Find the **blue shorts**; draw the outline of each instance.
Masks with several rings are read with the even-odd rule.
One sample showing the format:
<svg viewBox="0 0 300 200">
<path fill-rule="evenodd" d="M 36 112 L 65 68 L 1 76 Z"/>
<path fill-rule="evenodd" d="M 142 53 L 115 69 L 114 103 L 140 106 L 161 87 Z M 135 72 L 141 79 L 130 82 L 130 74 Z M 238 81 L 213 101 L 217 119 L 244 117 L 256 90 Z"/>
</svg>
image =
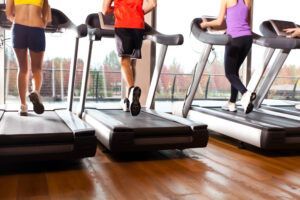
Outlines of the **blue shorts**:
<svg viewBox="0 0 300 200">
<path fill-rule="evenodd" d="M 45 31 L 43 28 L 24 26 L 26 25 L 14 24 L 12 30 L 12 38 L 13 48 L 22 49 L 30 49 L 31 51 L 40 52 L 45 51 L 46 42 L 45 41 Z"/>
</svg>

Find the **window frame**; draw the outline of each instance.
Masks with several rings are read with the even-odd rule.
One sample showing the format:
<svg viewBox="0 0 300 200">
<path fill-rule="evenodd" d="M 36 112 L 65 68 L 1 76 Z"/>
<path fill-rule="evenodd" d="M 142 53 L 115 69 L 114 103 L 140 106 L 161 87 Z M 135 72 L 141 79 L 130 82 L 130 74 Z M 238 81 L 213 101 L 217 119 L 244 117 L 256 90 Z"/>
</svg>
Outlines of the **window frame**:
<svg viewBox="0 0 300 200">
<path fill-rule="evenodd" d="M 1 47 L 0 48 L 0 104 L 4 104 L 5 100 L 5 79 L 4 81 L 5 75 L 5 43 L 4 41 L 0 41 L 1 42 L 3 42 L 3 46 Z M 5 30 L 2 28 L 0 28 L 0 35 L 2 35 L 4 39 L 5 37 Z M 4 0 L 0 0 L 0 3 L 5 3 L 5 1 Z"/>
</svg>

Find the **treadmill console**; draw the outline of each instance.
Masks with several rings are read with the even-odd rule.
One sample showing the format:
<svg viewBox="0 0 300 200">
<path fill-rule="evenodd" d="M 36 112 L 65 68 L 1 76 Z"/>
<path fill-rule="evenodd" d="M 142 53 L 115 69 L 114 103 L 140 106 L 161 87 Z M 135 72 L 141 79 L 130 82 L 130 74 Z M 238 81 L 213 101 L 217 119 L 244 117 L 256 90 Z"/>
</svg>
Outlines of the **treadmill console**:
<svg viewBox="0 0 300 200">
<path fill-rule="evenodd" d="M 114 13 L 112 13 L 105 15 L 101 12 L 97 14 L 99 15 L 100 27 L 103 29 L 110 30 L 114 30 L 115 18 L 113 14 Z"/>
<path fill-rule="evenodd" d="M 281 36 L 286 37 L 290 34 L 287 34 L 284 30 L 284 29 L 291 28 L 297 28 L 297 26 L 294 22 L 286 21 L 274 20 L 270 20 L 270 22 L 275 31 L 278 36 Z"/>
</svg>

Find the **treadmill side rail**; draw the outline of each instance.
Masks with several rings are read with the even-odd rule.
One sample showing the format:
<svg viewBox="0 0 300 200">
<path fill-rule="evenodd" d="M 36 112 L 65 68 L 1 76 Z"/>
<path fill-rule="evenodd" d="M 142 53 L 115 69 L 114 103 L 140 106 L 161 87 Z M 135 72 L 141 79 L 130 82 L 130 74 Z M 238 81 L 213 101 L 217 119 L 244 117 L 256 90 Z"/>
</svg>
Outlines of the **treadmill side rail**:
<svg viewBox="0 0 300 200">
<path fill-rule="evenodd" d="M 0 113 L 0 120 L 1 120 L 4 114 L 4 111 L 1 110 Z"/>
<path fill-rule="evenodd" d="M 56 113 L 75 134 L 83 131 L 86 132 L 90 132 L 92 136 L 95 132 L 93 128 L 83 121 L 77 116 L 71 112 L 67 110 L 55 110 Z"/>
</svg>

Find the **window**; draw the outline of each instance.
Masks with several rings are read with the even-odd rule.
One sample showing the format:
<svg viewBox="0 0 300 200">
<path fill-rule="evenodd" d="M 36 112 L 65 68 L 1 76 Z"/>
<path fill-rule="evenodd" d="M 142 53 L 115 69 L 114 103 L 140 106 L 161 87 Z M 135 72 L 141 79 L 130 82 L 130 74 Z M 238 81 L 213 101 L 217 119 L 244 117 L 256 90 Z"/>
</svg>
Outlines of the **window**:
<svg viewBox="0 0 300 200">
<path fill-rule="evenodd" d="M 299 80 L 300 76 L 300 66 L 298 56 L 299 58 L 299 50 L 292 50 L 289 56 L 276 79 L 271 88 L 268 94 L 267 98 L 270 99 L 293 100 L 300 100 L 300 84 Z M 266 0 L 262 1 L 254 1 L 254 31 L 259 33 L 259 26 L 263 21 L 271 19 L 276 19 L 283 20 L 292 21 L 298 24 L 300 23 L 300 17 L 298 14 L 298 8 L 293 0 L 279 1 Z M 253 46 L 253 52 L 252 67 L 253 71 L 258 66 L 262 65 L 262 61 L 264 53 L 264 48 L 254 45 Z M 269 8 L 272 7 L 272 9 L 269 9 L 266 13 L 266 8 Z M 275 52 L 275 57 L 277 52 Z"/>
<path fill-rule="evenodd" d="M 201 46 L 200 42 L 195 40 L 190 34 L 190 24 L 194 18 L 198 18 L 204 15 L 217 16 L 219 12 L 220 4 L 220 0 L 211 0 L 206 3 L 204 1 L 194 0 L 190 0 L 184 4 L 182 1 L 167 0 L 158 2 L 157 15 L 157 28 L 160 32 L 168 34 L 176 34 L 181 33 L 184 37 L 184 44 L 181 46 L 173 46 L 169 47 L 157 93 L 156 98 L 161 99 L 169 99 L 176 100 L 183 99 L 190 84 L 192 79 L 192 72 L 201 55 Z M 211 53 L 208 64 L 206 68 L 197 93 L 195 99 L 223 99 L 229 96 L 230 92 L 229 84 L 224 75 L 223 61 L 224 47 L 214 47 L 214 53 Z"/>
<path fill-rule="evenodd" d="M 66 101 L 67 95 L 69 75 L 70 65 L 74 50 L 75 40 L 69 32 L 64 33 L 46 34 L 47 45 L 44 58 L 43 71 L 44 80 L 41 92 L 44 101 L 52 104 L 56 102 L 60 103 Z M 121 81 L 120 66 L 115 51 L 115 43 L 113 39 L 104 39 L 100 42 L 95 42 L 92 54 L 91 67 L 89 80 L 87 100 L 93 102 L 108 99 L 113 99 L 120 98 L 121 94 Z M 88 14 L 99 12 L 102 4 L 100 0 L 90 0 L 86 3 L 78 1 L 72 1 L 50 0 L 51 7 L 56 8 L 62 11 L 77 25 L 84 23 Z M 18 92 L 16 83 L 18 67 L 10 40 L 11 32 L 6 30 L 6 38 L 5 57 L 6 61 L 5 70 L 5 91 L 6 103 L 13 104 L 18 103 Z M 87 37 L 80 40 L 78 58 L 77 72 L 75 88 L 75 100 L 79 99 L 83 67 L 86 62 L 89 42 Z"/>
<path fill-rule="evenodd" d="M 4 104 L 4 80 L 3 82 L 4 78 L 4 67 L 5 63 L 4 56 L 4 46 L 5 42 L 4 38 L 5 40 L 4 30 L 0 28 L 0 104 Z M 4 3 L 4 0 L 0 0 L 0 3 Z"/>
</svg>

